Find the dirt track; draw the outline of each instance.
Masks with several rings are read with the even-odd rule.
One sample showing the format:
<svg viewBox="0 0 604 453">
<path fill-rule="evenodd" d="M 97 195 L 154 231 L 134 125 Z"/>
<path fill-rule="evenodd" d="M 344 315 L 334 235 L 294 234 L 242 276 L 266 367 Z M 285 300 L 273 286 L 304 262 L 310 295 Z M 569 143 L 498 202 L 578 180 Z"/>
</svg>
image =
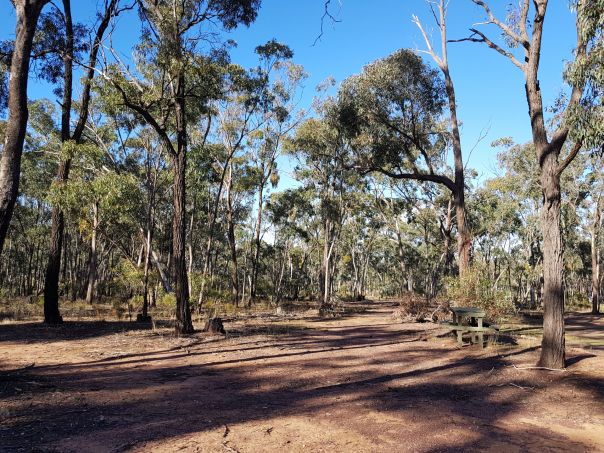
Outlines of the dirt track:
<svg viewBox="0 0 604 453">
<path fill-rule="evenodd" d="M 226 339 L 199 334 L 186 338 L 171 338 L 168 329 L 135 330 L 127 323 L 69 323 L 56 329 L 33 324 L 0 324 L 0 451 L 181 451 L 188 452 L 331 451 L 410 451 L 425 452 L 470 450 L 505 451 L 604 451 L 604 349 L 568 349 L 569 366 L 565 373 L 518 369 L 535 364 L 538 353 L 538 341 L 480 349 L 473 347 L 460 348 L 435 325 L 393 323 L 391 303 L 383 302 L 368 305 L 368 312 L 327 322 L 310 316 L 285 321 L 274 316 L 225 325 L 230 334 Z M 578 318 L 597 336 L 604 330 L 602 318 Z M 15 371 L 34 363 L 33 367 Z"/>
</svg>

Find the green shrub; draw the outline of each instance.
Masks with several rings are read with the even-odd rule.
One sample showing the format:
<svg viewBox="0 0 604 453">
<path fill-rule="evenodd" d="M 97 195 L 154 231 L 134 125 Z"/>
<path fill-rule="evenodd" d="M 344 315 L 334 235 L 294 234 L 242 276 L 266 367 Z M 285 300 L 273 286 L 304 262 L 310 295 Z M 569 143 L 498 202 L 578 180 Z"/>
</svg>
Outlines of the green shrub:
<svg viewBox="0 0 604 453">
<path fill-rule="evenodd" d="M 466 306 L 479 307 L 485 311 L 488 319 L 498 321 L 507 316 L 515 312 L 515 307 L 511 295 L 504 290 L 495 288 L 493 282 L 488 273 L 488 270 L 474 264 L 462 277 L 450 277 L 446 279 L 445 284 L 446 296 L 451 302 L 451 306 Z"/>
</svg>

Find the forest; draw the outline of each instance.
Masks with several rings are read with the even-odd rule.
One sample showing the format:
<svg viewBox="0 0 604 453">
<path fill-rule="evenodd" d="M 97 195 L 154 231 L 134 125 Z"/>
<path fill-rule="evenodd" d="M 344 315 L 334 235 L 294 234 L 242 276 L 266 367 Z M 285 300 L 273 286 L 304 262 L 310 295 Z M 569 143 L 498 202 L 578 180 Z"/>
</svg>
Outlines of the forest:
<svg viewBox="0 0 604 453">
<path fill-rule="evenodd" d="M 604 185 L 604 0 L 520 0 L 504 5 L 494 0 L 407 1 L 415 14 L 402 19 L 417 44 L 377 56 L 340 80 L 330 76 L 317 84 L 284 36 L 253 44 L 254 53 L 243 58 L 233 34 L 252 27 L 279 2 L 255 0 L 101 0 L 84 5 L 68 0 L 12 0 L 1 5 L 8 25 L 0 40 L 0 433 L 0 451 L 473 451 L 486 448 L 504 451 L 597 451 L 604 447 L 604 321 L 601 315 Z M 455 52 L 460 46 L 477 60 L 495 54 L 499 66 L 512 69 L 516 89 L 504 95 L 522 101 L 523 110 L 509 113 L 531 133 L 526 141 L 513 128 L 495 139 L 485 130 L 471 143 L 463 113 L 481 106 L 459 96 Z M 348 1 L 317 0 L 304 5 L 312 14 L 305 58 L 346 27 Z M 543 79 L 552 36 L 545 31 L 562 14 L 573 16 L 572 46 L 555 65 L 563 87 L 553 93 Z M 489 149 L 498 171 L 488 175 L 473 168 L 475 149 Z M 456 314 L 470 307 L 478 315 L 466 324 Z M 464 21 L 461 5 L 483 19 Z M 497 92 L 497 81 L 483 77 L 484 89 Z M 294 27 L 295 16 L 279 18 Z"/>
</svg>

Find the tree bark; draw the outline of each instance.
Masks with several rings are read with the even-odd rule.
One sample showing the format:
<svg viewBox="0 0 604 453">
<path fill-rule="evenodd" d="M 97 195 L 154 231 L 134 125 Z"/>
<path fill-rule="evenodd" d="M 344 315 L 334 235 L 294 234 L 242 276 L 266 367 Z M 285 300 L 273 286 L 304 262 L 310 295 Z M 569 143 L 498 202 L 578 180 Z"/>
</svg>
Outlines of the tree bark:
<svg viewBox="0 0 604 453">
<path fill-rule="evenodd" d="M 600 272 L 598 243 L 599 241 L 599 231 L 601 224 L 600 198 L 599 197 L 595 204 L 595 211 L 591 231 L 591 263 L 592 267 L 591 280 L 591 294 L 592 314 L 599 314 L 599 294 Z"/>
<path fill-rule="evenodd" d="M 470 264 L 470 255 L 472 240 L 472 235 L 467 220 L 467 215 L 465 201 L 465 184 L 464 167 L 456 106 L 456 100 L 454 86 L 449 73 L 448 64 L 442 68 L 445 78 L 445 85 L 447 96 L 449 101 L 450 121 L 453 139 L 453 151 L 454 157 L 455 177 L 454 181 L 456 189 L 453 193 L 454 204 L 456 211 L 456 217 L 458 234 L 457 239 L 459 267 L 459 273 L 461 277 L 468 271 Z"/>
<path fill-rule="evenodd" d="M 185 76 L 182 72 L 177 76 L 175 98 L 175 111 L 177 146 L 176 154 L 173 158 L 174 168 L 173 201 L 174 208 L 173 217 L 173 229 L 172 248 L 176 303 L 176 334 L 188 334 L 194 332 L 189 303 L 189 290 L 185 251 L 186 235 L 186 163 L 187 141 L 185 104 Z"/>
<path fill-rule="evenodd" d="M 0 254 L 1 254 L 14 209 L 19 189 L 19 184 L 22 153 L 28 119 L 27 90 L 31 52 L 38 19 L 42 8 L 49 0 L 13 0 L 16 12 L 16 24 L 14 49 L 11 62 L 8 97 L 8 117 L 6 125 L 3 152 L 0 161 Z"/>
<path fill-rule="evenodd" d="M 92 304 L 94 300 L 95 290 L 97 278 L 97 232 L 99 223 L 98 202 L 95 202 L 93 206 L 93 220 L 91 238 L 91 248 L 87 284 L 86 303 Z"/>
<path fill-rule="evenodd" d="M 227 235 L 230 251 L 230 269 L 231 291 L 232 299 L 237 307 L 239 303 L 239 287 L 238 268 L 236 244 L 235 230 L 232 189 L 233 191 L 233 168 L 232 163 L 229 166 L 229 171 L 226 196 L 227 208 L 226 212 L 227 226 Z"/>
<path fill-rule="evenodd" d="M 564 273 L 562 235 L 560 223 L 560 210 L 561 202 L 559 177 L 554 173 L 557 166 L 557 157 L 554 153 L 550 153 L 545 157 L 542 169 L 541 181 L 544 198 L 544 202 L 541 213 L 541 225 L 543 236 L 544 315 L 542 349 L 539 366 L 551 368 L 563 368 L 565 363 L 564 297 L 563 278 Z"/>
</svg>

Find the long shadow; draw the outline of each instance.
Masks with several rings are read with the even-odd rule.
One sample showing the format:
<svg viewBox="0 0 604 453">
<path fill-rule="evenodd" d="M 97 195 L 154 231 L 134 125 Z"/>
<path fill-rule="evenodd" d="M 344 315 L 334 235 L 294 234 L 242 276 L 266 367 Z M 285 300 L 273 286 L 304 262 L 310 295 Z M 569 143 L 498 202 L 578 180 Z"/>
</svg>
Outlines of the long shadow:
<svg viewBox="0 0 604 453">
<path fill-rule="evenodd" d="M 243 352 L 254 351 L 269 348 L 299 348 L 303 346 L 316 346 L 316 349 L 308 349 L 298 352 L 291 352 L 262 355 L 255 355 L 251 357 L 220 361 L 208 362 L 204 366 L 249 362 L 277 358 L 281 358 L 310 355 L 339 350 L 350 350 L 393 345 L 410 342 L 419 341 L 419 337 L 405 338 L 405 332 L 400 331 L 379 334 L 375 333 L 371 335 L 365 334 L 334 339 L 318 339 L 307 341 L 292 341 L 284 343 L 278 342 L 256 347 L 213 350 L 207 351 L 198 351 L 186 350 L 178 354 L 167 355 L 160 353 L 147 353 L 140 357 L 134 357 L 127 355 L 101 359 L 96 361 L 79 363 L 67 365 L 52 365 L 39 367 L 39 369 L 63 369 L 96 368 L 111 365 L 131 365 L 178 359 L 187 357 L 191 358 L 201 356 L 234 352 Z M 168 349 L 167 352 L 172 352 L 178 349 L 182 350 L 182 347 Z M 128 357 L 132 360 L 122 360 Z"/>
<path fill-rule="evenodd" d="M 152 326 L 148 324 L 125 321 L 66 321 L 62 324 L 54 326 L 46 325 L 42 323 L 32 323 L 0 324 L 0 342 L 30 343 L 60 340 L 78 340 L 96 338 L 128 331 L 137 331 L 150 330 Z"/>
<path fill-rule="evenodd" d="M 191 343 L 189 353 L 175 353 L 177 348 L 108 360 L 22 370 L 0 383 L 0 407 L 9 408 L 0 414 L 0 451 L 31 451 L 36 447 L 59 451 L 76 451 L 84 445 L 91 451 L 125 451 L 134 447 L 151 452 L 154 441 L 170 442 L 170 449 L 178 451 L 181 437 L 221 429 L 219 444 L 202 445 L 204 451 L 223 451 L 229 430 L 236 432 L 239 424 L 249 423 L 286 431 L 285 426 L 275 424 L 277 418 L 306 416 L 310 425 L 320 430 L 333 420 L 374 443 L 373 451 L 393 451 L 392 444 L 384 443 L 387 436 L 403 451 L 470 451 L 491 448 L 506 451 L 505 445 L 528 451 L 555 449 L 582 451 L 591 447 L 564 437 L 550 430 L 545 421 L 541 427 L 508 424 L 528 406 L 539 403 L 536 397 L 554 390 L 581 394 L 592 403 L 591 415 L 604 417 L 604 378 L 590 378 L 578 372 L 547 374 L 529 371 L 510 377 L 506 372 L 514 360 L 532 360 L 538 346 L 502 352 L 461 351 L 417 340 L 418 331 L 353 326 L 349 328 L 303 331 L 267 344 L 225 348 L 217 341 L 208 352 L 205 342 Z M 288 450 L 283 445 L 271 444 L 276 434 L 263 436 L 266 450 Z M 247 355 L 203 362 L 208 354 L 228 354 L 242 352 Z M 264 353 L 264 348 L 293 349 L 273 354 Z M 591 357 L 584 354 L 573 358 L 570 366 Z M 367 418 L 370 413 L 383 414 L 383 419 Z M 321 440 L 330 439 L 331 433 L 323 431 Z M 362 354 L 366 348 L 379 348 L 370 354 Z M 400 348 L 378 349 L 404 343 Z M 564 402 L 572 409 L 573 399 Z M 315 449 L 324 448 L 326 444 L 317 444 Z"/>
<path fill-rule="evenodd" d="M 247 422 L 266 422 L 277 417 L 300 416 L 323 419 L 326 406 L 337 416 L 347 417 L 347 427 L 373 440 L 380 423 L 369 423 L 361 414 L 374 410 L 400 421 L 399 434 L 393 434 L 407 450 L 421 451 L 472 450 L 497 445 L 525 445 L 528 451 L 555 447 L 579 452 L 589 447 L 554 433 L 547 428 L 526 428 L 513 433 L 500 422 L 531 402 L 532 393 L 517 388 L 498 386 L 499 381 L 477 382 L 475 378 L 505 365 L 508 358 L 525 354 L 536 348 L 527 348 L 496 357 L 455 359 L 440 365 L 418 368 L 395 373 L 368 371 L 338 375 L 342 382 L 322 386 L 323 377 L 309 372 L 295 377 L 283 375 L 280 380 L 255 373 L 258 368 L 253 364 L 225 362 L 218 364 L 190 365 L 135 369 L 73 370 L 66 372 L 27 373 L 27 379 L 34 381 L 44 378 L 62 392 L 80 391 L 84 397 L 67 399 L 60 404 L 38 403 L 35 413 L 29 413 L 27 400 L 9 418 L 2 431 L 3 447 L 15 451 L 29 451 L 35 445 L 69 449 L 62 443 L 66 437 L 94 444 L 100 440 L 107 451 L 119 451 L 156 440 L 176 439 L 181 436 L 215 429 Z M 536 391 L 547 391 L 558 385 L 572 385 L 577 391 L 590 392 L 600 404 L 595 413 L 602 413 L 603 379 L 586 379 L 574 374 L 571 379 L 559 378 L 557 382 L 542 378 Z M 462 436 L 438 437 L 438 429 L 466 431 L 471 426 L 472 440 Z M 516 383 L 520 385 L 535 385 L 535 375 L 531 374 Z M 319 369 L 326 369 L 325 361 L 305 359 L 301 363 L 311 363 Z M 281 365 L 283 372 L 301 364 L 288 362 Z M 440 426 L 433 432 L 434 423 Z M 170 443 L 176 451 L 178 445 Z"/>
</svg>

